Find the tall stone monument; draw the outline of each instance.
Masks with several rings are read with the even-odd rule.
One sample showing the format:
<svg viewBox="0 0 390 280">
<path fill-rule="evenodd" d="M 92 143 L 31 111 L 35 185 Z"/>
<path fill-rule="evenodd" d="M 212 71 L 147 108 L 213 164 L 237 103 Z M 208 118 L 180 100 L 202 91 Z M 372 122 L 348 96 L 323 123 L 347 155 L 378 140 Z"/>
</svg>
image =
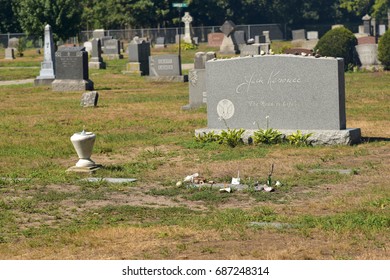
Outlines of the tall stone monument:
<svg viewBox="0 0 390 280">
<path fill-rule="evenodd" d="M 192 43 L 191 32 L 191 23 L 193 20 L 192 16 L 188 13 L 190 12 L 185 12 L 184 16 L 182 18 L 182 22 L 184 22 L 185 26 L 184 32 L 185 31 L 183 39 L 186 43 Z"/>
<path fill-rule="evenodd" d="M 106 65 L 102 58 L 101 40 L 98 38 L 94 38 L 91 43 L 92 43 L 91 59 L 90 60 L 89 65 L 88 63 L 89 68 L 96 69 L 105 69 L 106 67 Z"/>
<path fill-rule="evenodd" d="M 220 47 L 220 53 L 223 54 L 235 54 L 239 53 L 239 48 L 237 44 L 234 39 L 234 33 L 236 29 L 235 25 L 232 21 L 228 20 L 224 22 L 224 23 L 220 28 L 220 29 L 224 35 L 224 38 Z"/>
<path fill-rule="evenodd" d="M 35 85 L 50 85 L 55 79 L 55 58 L 54 45 L 52 33 L 51 26 L 47 24 L 45 27 L 44 32 L 44 60 L 41 64 L 41 66 L 40 75 L 36 77 L 35 81 L 34 82 Z"/>
</svg>

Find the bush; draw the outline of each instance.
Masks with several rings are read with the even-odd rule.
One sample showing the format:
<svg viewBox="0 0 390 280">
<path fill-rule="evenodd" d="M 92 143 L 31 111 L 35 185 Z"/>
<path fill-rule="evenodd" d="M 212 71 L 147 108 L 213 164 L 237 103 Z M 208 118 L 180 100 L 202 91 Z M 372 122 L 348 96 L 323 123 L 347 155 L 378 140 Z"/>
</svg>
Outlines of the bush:
<svg viewBox="0 0 390 280">
<path fill-rule="evenodd" d="M 316 52 L 318 50 L 319 54 L 323 56 L 340 57 L 344 58 L 344 66 L 345 70 L 352 67 L 358 63 L 355 47 L 357 44 L 357 40 L 353 33 L 349 30 L 343 27 L 339 27 L 329 31 L 321 37 L 317 44 L 315 48 Z"/>
<path fill-rule="evenodd" d="M 381 62 L 384 67 L 385 70 L 390 70 L 390 29 L 385 32 L 385 33 L 380 39 L 378 45 L 378 58 Z"/>
</svg>

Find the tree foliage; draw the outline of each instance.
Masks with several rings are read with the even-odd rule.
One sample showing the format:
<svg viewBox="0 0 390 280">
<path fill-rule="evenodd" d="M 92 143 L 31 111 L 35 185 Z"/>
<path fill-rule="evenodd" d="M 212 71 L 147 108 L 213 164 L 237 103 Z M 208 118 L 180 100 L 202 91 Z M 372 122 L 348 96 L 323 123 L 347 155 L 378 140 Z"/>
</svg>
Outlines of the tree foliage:
<svg viewBox="0 0 390 280">
<path fill-rule="evenodd" d="M 387 30 L 384 35 L 380 38 L 378 45 L 378 59 L 379 59 L 386 70 L 390 70 L 390 30 Z"/>
<path fill-rule="evenodd" d="M 14 11 L 15 6 L 15 2 L 10 0 L 0 0 L 0 33 L 11 32 L 15 32 L 21 29 L 20 28 L 20 27 L 17 20 L 15 20 L 16 17 Z"/>
</svg>

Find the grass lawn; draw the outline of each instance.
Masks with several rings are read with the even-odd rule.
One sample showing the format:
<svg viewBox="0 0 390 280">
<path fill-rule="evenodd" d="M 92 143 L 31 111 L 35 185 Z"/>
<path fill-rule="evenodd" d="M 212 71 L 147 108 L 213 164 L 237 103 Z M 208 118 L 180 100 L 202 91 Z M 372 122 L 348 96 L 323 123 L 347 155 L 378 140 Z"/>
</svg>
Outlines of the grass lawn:
<svg viewBox="0 0 390 280">
<path fill-rule="evenodd" d="M 346 99 L 347 127 L 358 127 L 362 129 L 363 143 L 355 146 L 295 147 L 286 144 L 272 145 L 240 145 L 234 148 L 213 143 L 199 143 L 194 140 L 194 130 L 207 126 L 206 108 L 183 112 L 180 107 L 188 103 L 188 83 L 147 82 L 143 77 L 134 77 L 121 74 L 127 59 L 107 62 L 107 70 L 90 70 L 90 77 L 99 93 L 99 103 L 97 108 L 80 108 L 81 92 L 52 92 L 49 86 L 35 87 L 31 84 L 0 86 L 0 259 L 390 259 L 390 72 L 346 73 Z M 117 185 L 101 181 L 91 183 L 81 180 L 88 176 L 69 173 L 65 170 L 77 162 L 77 157 L 69 138 L 84 128 L 97 134 L 92 160 L 105 166 L 95 173 L 93 177 L 138 178 L 137 182 Z M 42 56 L 37 56 L 34 50 L 27 50 L 24 57 L 10 62 L 0 58 L 0 80 L 36 78 Z M 199 189 L 176 186 L 176 182 L 188 175 L 197 172 L 208 179 L 227 184 L 239 169 L 242 182 L 250 186 L 248 190 L 229 193 L 222 193 L 207 187 Z M 253 191 L 254 181 L 265 183 L 271 164 L 275 166 L 273 178 L 284 184 L 271 193 Z M 191 63 L 195 52 L 212 50 L 203 45 L 199 49 L 183 52 L 183 63 Z M 152 53 L 175 52 L 174 47 Z M 350 170 L 345 174 L 340 174 L 339 170 Z M 275 51 L 282 46 L 274 46 Z"/>
</svg>

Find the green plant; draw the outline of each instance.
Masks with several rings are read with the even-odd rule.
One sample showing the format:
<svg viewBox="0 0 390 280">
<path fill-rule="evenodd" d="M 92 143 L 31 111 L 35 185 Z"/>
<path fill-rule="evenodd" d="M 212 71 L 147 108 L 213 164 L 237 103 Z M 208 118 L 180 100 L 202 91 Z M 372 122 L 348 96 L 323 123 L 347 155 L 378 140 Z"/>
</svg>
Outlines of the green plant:
<svg viewBox="0 0 390 280">
<path fill-rule="evenodd" d="M 211 131 L 206 133 L 206 132 L 200 133 L 194 137 L 197 142 L 205 143 L 216 142 L 220 141 L 220 139 L 221 137 L 213 131 Z"/>
<path fill-rule="evenodd" d="M 390 70 L 390 30 L 387 30 L 384 35 L 380 38 L 378 45 L 378 59 L 379 59 L 386 70 Z"/>
<path fill-rule="evenodd" d="M 23 38 L 19 38 L 19 41 L 17 47 L 17 54 L 20 58 L 21 57 L 25 54 L 24 53 L 26 46 L 25 39 Z"/>
<path fill-rule="evenodd" d="M 357 40 L 353 33 L 349 30 L 343 27 L 339 27 L 331 30 L 326 33 L 320 39 L 314 49 L 319 52 L 319 54 L 323 56 L 340 57 L 344 58 L 344 69 L 347 70 L 352 65 L 356 65 L 358 61 L 356 56 L 355 47 L 357 44 Z"/>
<path fill-rule="evenodd" d="M 262 129 L 258 129 L 260 130 L 254 132 L 254 143 L 259 144 L 257 143 L 270 144 L 276 144 L 281 142 L 282 140 L 282 133 L 275 129 L 269 128 L 264 130 Z"/>
<path fill-rule="evenodd" d="M 300 130 L 297 130 L 297 132 L 287 136 L 287 138 L 288 142 L 292 145 L 301 146 L 307 146 L 311 144 L 308 142 L 308 138 L 313 135 L 313 133 L 303 134 L 302 133 Z"/>
<path fill-rule="evenodd" d="M 244 129 L 232 129 L 228 128 L 227 130 L 222 130 L 221 132 L 220 139 L 220 143 L 224 143 L 231 147 L 235 147 L 239 144 L 243 143 L 242 136 L 245 131 Z"/>
<path fill-rule="evenodd" d="M 190 43 L 184 42 L 186 41 L 181 40 L 180 44 L 181 50 L 196 50 L 198 48 L 197 45 Z M 177 48 L 178 50 L 178 46 L 177 44 Z"/>
</svg>

